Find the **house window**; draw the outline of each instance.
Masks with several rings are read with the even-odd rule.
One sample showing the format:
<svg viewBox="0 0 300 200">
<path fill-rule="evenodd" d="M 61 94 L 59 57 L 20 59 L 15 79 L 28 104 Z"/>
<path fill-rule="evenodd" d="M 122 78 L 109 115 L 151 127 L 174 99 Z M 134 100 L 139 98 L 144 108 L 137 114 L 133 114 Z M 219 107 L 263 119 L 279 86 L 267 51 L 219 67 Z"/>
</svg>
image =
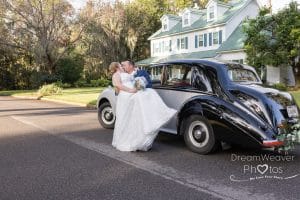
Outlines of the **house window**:
<svg viewBox="0 0 300 200">
<path fill-rule="evenodd" d="M 188 37 L 183 37 L 185 38 L 181 38 L 180 41 L 180 49 L 188 49 Z"/>
<path fill-rule="evenodd" d="M 202 34 L 199 35 L 199 40 L 198 45 L 199 47 L 203 47 L 204 45 L 204 35 Z"/>
<path fill-rule="evenodd" d="M 163 30 L 165 30 L 166 32 L 167 28 L 167 24 L 164 24 L 163 26 Z"/>
<path fill-rule="evenodd" d="M 178 37 L 177 42 L 177 50 L 184 49 L 188 49 L 188 37 L 183 37 L 185 38 L 181 38 L 179 39 Z"/>
<path fill-rule="evenodd" d="M 159 42 L 159 53 L 163 52 L 162 51 L 162 44 L 163 43 Z"/>
<path fill-rule="evenodd" d="M 182 38 L 181 38 L 180 42 L 181 40 L 180 45 L 180 49 L 185 49 L 185 40 L 186 39 Z"/>
<path fill-rule="evenodd" d="M 154 45 L 154 51 L 155 53 L 159 53 L 159 45 L 160 44 L 156 43 Z"/>
<path fill-rule="evenodd" d="M 183 16 L 183 22 L 184 26 L 190 25 L 189 24 L 189 13 L 185 13 Z"/>
<path fill-rule="evenodd" d="M 168 29 L 168 23 L 167 19 L 164 19 L 162 25 L 163 23 L 163 31 L 167 31 Z"/>
<path fill-rule="evenodd" d="M 213 44 L 219 44 L 219 32 L 213 32 Z"/>
<path fill-rule="evenodd" d="M 169 41 L 165 41 L 164 44 L 164 52 L 168 52 L 170 48 L 170 45 Z"/>
<path fill-rule="evenodd" d="M 208 10 L 209 14 L 209 19 L 214 19 L 214 6 L 210 6 Z"/>
</svg>

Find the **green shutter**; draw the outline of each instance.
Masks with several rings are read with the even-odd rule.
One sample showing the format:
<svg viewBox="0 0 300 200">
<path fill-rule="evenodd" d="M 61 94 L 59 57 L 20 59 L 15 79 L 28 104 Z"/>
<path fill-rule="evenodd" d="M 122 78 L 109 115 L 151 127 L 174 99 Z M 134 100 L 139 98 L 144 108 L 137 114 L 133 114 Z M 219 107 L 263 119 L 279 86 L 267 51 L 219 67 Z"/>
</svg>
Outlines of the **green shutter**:
<svg viewBox="0 0 300 200">
<path fill-rule="evenodd" d="M 195 48 L 198 48 L 198 35 L 195 35 Z"/>
<path fill-rule="evenodd" d="M 204 47 L 207 47 L 207 34 L 204 34 Z"/>
<path fill-rule="evenodd" d="M 169 40 L 169 50 L 171 53 L 172 49 L 172 40 Z"/>
<path fill-rule="evenodd" d="M 209 46 L 212 46 L 212 33 L 209 33 Z"/>
<path fill-rule="evenodd" d="M 177 50 L 181 49 L 180 48 L 180 39 L 177 39 Z"/>
<path fill-rule="evenodd" d="M 188 37 L 185 37 L 185 49 L 188 49 Z"/>
<path fill-rule="evenodd" d="M 220 30 L 219 33 L 219 44 L 222 44 L 222 30 Z"/>
</svg>

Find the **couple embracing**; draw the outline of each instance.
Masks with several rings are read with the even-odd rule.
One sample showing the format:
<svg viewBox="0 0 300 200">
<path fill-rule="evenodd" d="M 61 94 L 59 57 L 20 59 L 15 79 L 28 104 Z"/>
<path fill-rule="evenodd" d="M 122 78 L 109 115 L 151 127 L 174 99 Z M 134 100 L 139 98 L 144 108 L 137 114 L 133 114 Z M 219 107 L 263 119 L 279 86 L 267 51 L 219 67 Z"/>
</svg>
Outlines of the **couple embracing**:
<svg viewBox="0 0 300 200">
<path fill-rule="evenodd" d="M 117 94 L 116 113 L 116 119 L 113 137 L 112 145 L 120 151 L 135 151 L 139 150 L 143 151 L 147 151 L 151 148 L 152 144 L 158 133 L 160 128 L 170 120 L 175 115 L 176 110 L 167 107 L 156 91 L 151 88 L 152 87 L 151 80 L 148 73 L 144 70 L 141 70 L 135 67 L 134 62 L 130 60 L 127 60 L 121 63 L 115 62 L 111 63 L 109 67 L 111 73 L 113 73 L 112 80 L 114 86 Z"/>
</svg>

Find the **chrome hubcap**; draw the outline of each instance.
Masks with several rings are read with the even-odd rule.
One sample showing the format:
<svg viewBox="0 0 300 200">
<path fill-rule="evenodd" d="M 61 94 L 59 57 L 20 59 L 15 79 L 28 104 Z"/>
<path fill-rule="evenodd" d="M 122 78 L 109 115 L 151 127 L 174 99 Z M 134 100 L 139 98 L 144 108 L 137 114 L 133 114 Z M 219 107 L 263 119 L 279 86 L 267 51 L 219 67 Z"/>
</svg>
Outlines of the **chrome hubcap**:
<svg viewBox="0 0 300 200">
<path fill-rule="evenodd" d="M 112 108 L 110 107 L 105 107 L 101 112 L 101 118 L 104 123 L 108 125 L 109 125 L 113 124 L 115 120 L 115 116 L 112 111 Z"/>
<path fill-rule="evenodd" d="M 194 146 L 198 147 L 202 147 L 206 145 L 209 139 L 209 133 L 208 128 L 205 123 L 204 123 L 201 121 L 195 121 L 190 125 L 189 130 L 189 137 Z"/>
</svg>

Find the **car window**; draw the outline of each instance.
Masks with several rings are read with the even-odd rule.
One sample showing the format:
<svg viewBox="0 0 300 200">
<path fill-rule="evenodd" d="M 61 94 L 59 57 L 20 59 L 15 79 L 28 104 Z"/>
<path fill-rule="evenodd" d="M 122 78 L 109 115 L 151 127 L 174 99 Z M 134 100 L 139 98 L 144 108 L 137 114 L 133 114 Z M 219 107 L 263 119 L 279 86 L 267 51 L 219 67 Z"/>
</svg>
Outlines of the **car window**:
<svg viewBox="0 0 300 200">
<path fill-rule="evenodd" d="M 258 78 L 254 72 L 250 70 L 239 67 L 238 67 L 239 65 L 228 64 L 228 76 L 231 81 L 236 82 L 259 82 Z"/>
<path fill-rule="evenodd" d="M 163 69 L 163 66 L 155 66 L 150 68 L 149 67 L 148 71 L 153 84 L 160 84 L 161 82 L 162 73 Z"/>
<path fill-rule="evenodd" d="M 165 67 L 164 78 L 163 85 L 165 85 L 177 87 L 182 87 L 191 86 L 191 67 L 186 65 L 169 65 Z"/>
<path fill-rule="evenodd" d="M 194 89 L 206 92 L 213 92 L 210 79 L 206 74 L 203 69 L 197 66 L 194 66 L 185 64 L 181 65 L 177 64 L 172 64 L 174 65 L 170 65 L 166 66 L 162 76 L 162 84 L 166 86 L 177 87 L 183 88 L 181 89 L 187 88 Z"/>
</svg>

